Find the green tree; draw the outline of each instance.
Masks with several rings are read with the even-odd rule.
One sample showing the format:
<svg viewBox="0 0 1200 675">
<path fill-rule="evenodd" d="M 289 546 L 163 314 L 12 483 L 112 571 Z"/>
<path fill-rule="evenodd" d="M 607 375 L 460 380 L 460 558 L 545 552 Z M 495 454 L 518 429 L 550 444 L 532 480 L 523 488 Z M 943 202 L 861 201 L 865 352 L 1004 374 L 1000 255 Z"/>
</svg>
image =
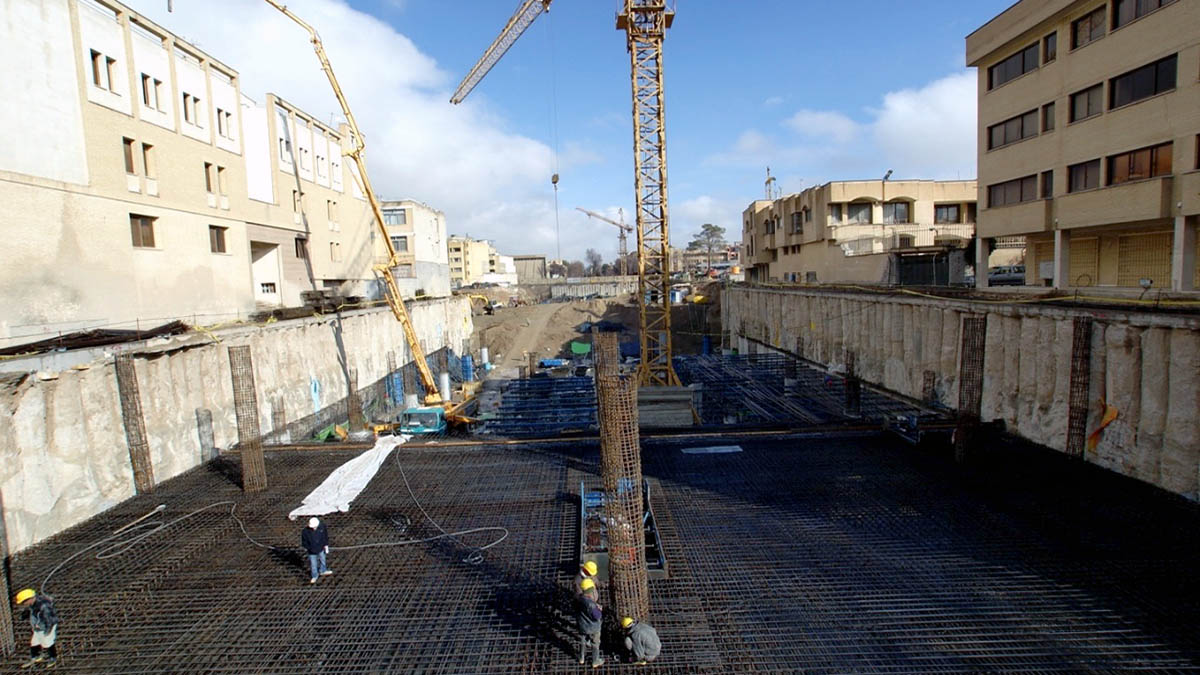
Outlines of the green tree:
<svg viewBox="0 0 1200 675">
<path fill-rule="evenodd" d="M 716 251 L 723 250 L 727 245 L 725 238 L 726 229 L 709 223 L 705 223 L 702 227 L 700 232 L 696 234 L 686 248 L 690 251 L 704 251 L 706 256 L 708 270 L 712 268 L 713 256 Z"/>
</svg>

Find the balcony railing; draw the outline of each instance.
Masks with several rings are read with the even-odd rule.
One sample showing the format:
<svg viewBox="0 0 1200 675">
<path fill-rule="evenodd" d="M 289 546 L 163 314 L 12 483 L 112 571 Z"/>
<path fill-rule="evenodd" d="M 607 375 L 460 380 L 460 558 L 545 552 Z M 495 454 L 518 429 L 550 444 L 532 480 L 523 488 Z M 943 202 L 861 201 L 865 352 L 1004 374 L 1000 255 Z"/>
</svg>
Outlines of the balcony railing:
<svg viewBox="0 0 1200 675">
<path fill-rule="evenodd" d="M 894 250 L 935 245 L 957 241 L 968 241 L 975 236 L 975 223 L 947 224 L 869 224 L 850 223 L 829 226 L 831 242 L 840 245 L 845 255 L 850 256 L 876 254 Z"/>
</svg>

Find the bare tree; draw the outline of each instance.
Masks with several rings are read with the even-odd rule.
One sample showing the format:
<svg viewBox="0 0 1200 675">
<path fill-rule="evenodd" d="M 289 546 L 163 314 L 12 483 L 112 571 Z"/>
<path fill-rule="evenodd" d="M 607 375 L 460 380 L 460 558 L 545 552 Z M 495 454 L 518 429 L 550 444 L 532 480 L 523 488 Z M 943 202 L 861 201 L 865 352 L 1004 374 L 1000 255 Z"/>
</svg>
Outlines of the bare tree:
<svg viewBox="0 0 1200 675">
<path fill-rule="evenodd" d="M 577 260 L 575 261 L 570 261 L 567 265 L 567 276 L 572 277 L 581 277 L 585 275 L 586 270 L 583 262 Z"/>
<path fill-rule="evenodd" d="M 585 257 L 587 264 L 588 273 L 592 276 L 599 276 L 603 259 L 600 253 L 592 248 L 588 248 L 585 253 Z"/>
</svg>

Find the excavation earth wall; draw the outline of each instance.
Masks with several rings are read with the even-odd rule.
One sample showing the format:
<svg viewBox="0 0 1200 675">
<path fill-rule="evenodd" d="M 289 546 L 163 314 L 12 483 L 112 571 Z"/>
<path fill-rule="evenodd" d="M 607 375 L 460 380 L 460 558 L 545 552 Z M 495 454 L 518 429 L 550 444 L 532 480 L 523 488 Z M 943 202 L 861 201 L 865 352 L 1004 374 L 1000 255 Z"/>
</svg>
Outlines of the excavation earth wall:
<svg viewBox="0 0 1200 675">
<path fill-rule="evenodd" d="M 1010 432 L 1056 450 L 1067 452 L 1073 346 L 1076 318 L 1091 319 L 1091 333 L 1076 378 L 1076 387 L 1087 387 L 1085 435 L 1099 441 L 1094 446 L 1081 444 L 1084 459 L 1197 501 L 1200 493 L 1200 317 L 1149 311 L 1074 309 L 1048 304 L 996 303 L 810 289 L 734 287 L 726 290 L 722 300 L 722 323 L 735 348 L 751 352 L 773 348 L 788 351 L 837 371 L 844 371 L 847 353 L 855 352 L 858 378 L 917 400 L 928 395 L 946 407 L 957 408 L 963 321 L 964 317 L 987 317 L 980 419 L 1004 421 Z M 1115 409 L 1117 417 L 1100 430 L 1105 409 Z"/>
<path fill-rule="evenodd" d="M 381 381 L 389 373 L 389 351 L 398 368 L 412 359 L 399 324 L 387 308 L 330 315 L 117 346 L 112 349 L 133 355 L 154 480 L 158 484 L 210 459 L 211 443 L 218 449 L 231 447 L 238 441 L 227 347 L 250 345 L 262 434 L 277 435 L 274 423 L 323 418 L 322 413 L 345 403 L 349 391 L 345 367 L 356 370 L 360 388 Z M 0 490 L 10 552 L 17 552 L 133 496 L 135 487 L 113 356 L 109 354 L 64 371 L 31 373 L 24 377 L 9 375 L 0 393 Z M 473 331 L 469 302 L 457 298 L 411 303 L 408 308 L 427 354 L 444 347 L 461 354 Z M 211 435 L 197 420 L 211 412 Z"/>
</svg>

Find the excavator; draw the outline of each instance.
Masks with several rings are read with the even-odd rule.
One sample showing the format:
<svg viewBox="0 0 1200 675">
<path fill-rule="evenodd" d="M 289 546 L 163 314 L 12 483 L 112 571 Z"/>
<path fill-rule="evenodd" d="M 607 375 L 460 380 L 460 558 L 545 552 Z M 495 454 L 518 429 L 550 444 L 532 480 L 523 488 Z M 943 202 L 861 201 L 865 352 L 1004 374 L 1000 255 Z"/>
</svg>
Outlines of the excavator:
<svg viewBox="0 0 1200 675">
<path fill-rule="evenodd" d="M 475 421 L 465 415 L 465 410 L 474 397 L 475 388 L 465 383 L 457 401 L 440 391 L 401 295 L 392 270 L 400 262 L 387 230 L 379 201 L 369 179 L 363 152 L 365 145 L 362 134 L 335 75 L 322 43 L 315 29 L 277 0 L 264 0 L 300 26 L 308 33 L 316 55 L 332 87 L 350 131 L 352 146 L 343 153 L 353 160 L 358 170 L 355 178 L 370 205 L 387 254 L 387 260 L 374 266 L 374 271 L 383 283 L 385 298 L 396 319 L 400 324 L 418 373 L 418 377 L 424 390 L 422 405 L 406 408 L 401 414 L 397 422 L 371 425 L 376 433 L 428 434 L 445 432 L 450 426 L 465 426 Z"/>
</svg>

